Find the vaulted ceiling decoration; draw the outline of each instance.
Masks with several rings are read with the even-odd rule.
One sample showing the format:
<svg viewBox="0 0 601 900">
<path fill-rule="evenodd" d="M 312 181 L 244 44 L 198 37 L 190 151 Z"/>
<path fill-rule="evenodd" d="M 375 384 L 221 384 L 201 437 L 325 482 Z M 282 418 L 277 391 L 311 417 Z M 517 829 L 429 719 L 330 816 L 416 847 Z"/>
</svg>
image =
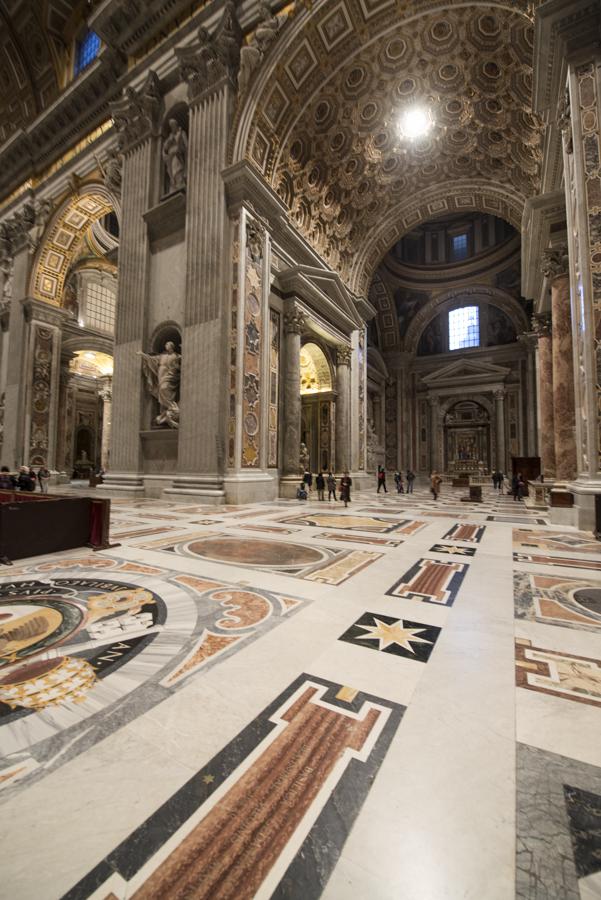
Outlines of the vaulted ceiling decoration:
<svg viewBox="0 0 601 900">
<path fill-rule="evenodd" d="M 388 247 L 424 215 L 428 217 L 454 210 L 481 208 L 519 225 L 523 202 L 538 189 L 541 125 L 531 112 L 533 27 L 531 2 L 510 0 L 498 4 L 393 0 L 341 0 L 314 5 L 312 13 L 299 16 L 296 29 L 278 44 L 279 56 L 259 80 L 261 92 L 247 137 L 246 154 L 264 174 L 290 209 L 290 216 L 309 241 L 354 289 L 365 293 L 371 273 Z M 404 143 L 398 133 L 398 118 L 403 109 L 416 102 L 433 104 L 435 125 L 427 139 L 413 144 Z"/>
<path fill-rule="evenodd" d="M 4 0 L 0 6 L 0 145 L 16 131 L 25 127 L 54 101 L 65 81 L 65 72 L 69 57 L 69 40 L 76 23 L 83 20 L 84 3 L 80 0 Z"/>
<path fill-rule="evenodd" d="M 71 265 L 76 259 L 89 227 L 100 218 L 113 209 L 112 200 L 106 191 L 99 186 L 91 186 L 80 194 L 69 199 L 58 212 L 50 224 L 42 242 L 33 269 L 30 293 L 36 298 L 59 306 L 63 305 L 65 280 Z"/>
</svg>

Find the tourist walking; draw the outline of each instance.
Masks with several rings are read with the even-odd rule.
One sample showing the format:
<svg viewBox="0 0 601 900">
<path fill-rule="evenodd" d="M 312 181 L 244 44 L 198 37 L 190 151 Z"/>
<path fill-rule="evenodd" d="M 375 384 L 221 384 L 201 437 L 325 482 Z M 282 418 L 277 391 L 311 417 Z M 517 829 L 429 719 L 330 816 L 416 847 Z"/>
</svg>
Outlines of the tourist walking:
<svg viewBox="0 0 601 900">
<path fill-rule="evenodd" d="M 413 493 L 413 484 L 415 479 L 415 475 L 413 471 L 409 469 L 406 474 L 407 484 L 407 493 Z"/>
<path fill-rule="evenodd" d="M 404 493 L 402 473 L 397 470 L 394 475 L 394 479 L 397 491 L 397 493 Z"/>
<path fill-rule="evenodd" d="M 41 466 L 38 470 L 37 477 L 39 482 L 41 493 L 48 493 L 48 483 L 51 476 L 50 472 L 46 466 Z"/>
<path fill-rule="evenodd" d="M 430 477 L 431 485 L 431 492 L 435 501 L 438 499 L 440 491 L 440 486 L 442 482 L 441 476 L 436 472 L 432 472 Z"/>
<path fill-rule="evenodd" d="M 386 474 L 383 466 L 378 466 L 377 479 L 377 493 L 379 493 L 381 488 L 384 487 L 384 492 L 387 493 L 386 480 Z"/>
<path fill-rule="evenodd" d="M 512 490 L 515 502 L 517 500 L 521 501 L 525 493 L 525 484 L 522 477 L 522 473 L 517 473 L 512 480 Z"/>
<path fill-rule="evenodd" d="M 327 476 L 328 498 L 328 502 L 333 498 L 334 501 L 337 501 L 336 492 L 336 480 L 332 472 L 330 471 Z"/>
<path fill-rule="evenodd" d="M 312 473 L 307 470 L 305 470 L 303 477 L 303 483 L 305 484 L 307 492 L 311 492 L 313 482 L 313 478 Z"/>
<path fill-rule="evenodd" d="M 321 470 L 316 477 L 316 487 L 319 501 L 324 501 L 325 499 L 324 493 L 325 489 L 325 480 L 324 475 Z"/>
<path fill-rule="evenodd" d="M 345 471 L 343 476 L 340 482 L 340 497 L 346 507 L 351 500 L 351 492 L 352 480 L 350 476 L 348 471 Z"/>
</svg>

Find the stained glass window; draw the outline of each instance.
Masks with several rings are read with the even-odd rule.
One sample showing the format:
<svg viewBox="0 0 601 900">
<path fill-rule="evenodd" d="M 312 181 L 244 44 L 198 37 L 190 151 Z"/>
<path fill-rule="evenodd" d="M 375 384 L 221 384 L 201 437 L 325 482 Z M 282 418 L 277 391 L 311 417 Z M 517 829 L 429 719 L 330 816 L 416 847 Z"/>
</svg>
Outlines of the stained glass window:
<svg viewBox="0 0 601 900">
<path fill-rule="evenodd" d="M 76 76 L 92 63 L 97 56 L 99 51 L 101 42 L 99 37 L 94 31 L 89 31 L 76 43 L 75 74 Z"/>
<path fill-rule="evenodd" d="M 463 307 L 450 311 L 448 315 L 449 335 L 449 350 L 453 350 L 470 347 L 477 347 L 480 345 L 479 322 L 479 308 L 476 306 Z"/>
</svg>

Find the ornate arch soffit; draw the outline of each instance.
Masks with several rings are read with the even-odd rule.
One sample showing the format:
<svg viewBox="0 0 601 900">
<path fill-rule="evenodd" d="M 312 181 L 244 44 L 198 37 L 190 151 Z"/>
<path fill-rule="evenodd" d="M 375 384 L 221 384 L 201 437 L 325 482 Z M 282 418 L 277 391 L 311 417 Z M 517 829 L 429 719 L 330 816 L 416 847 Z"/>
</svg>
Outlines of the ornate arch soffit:
<svg viewBox="0 0 601 900">
<path fill-rule="evenodd" d="M 381 347 L 384 351 L 400 347 L 400 339 L 397 313 L 393 298 L 388 287 L 380 275 L 376 272 L 369 286 L 368 300 L 377 311 L 376 322 Z"/>
<path fill-rule="evenodd" d="M 529 326 L 528 317 L 516 299 L 502 290 L 486 285 L 471 285 L 464 287 L 454 288 L 432 299 L 419 310 L 409 325 L 404 341 L 405 349 L 415 356 L 420 338 L 425 329 L 436 316 L 452 308 L 457 299 L 467 297 L 475 302 L 481 301 L 497 307 L 508 316 L 516 330 L 517 334 L 528 330 Z"/>
<path fill-rule="evenodd" d="M 116 209 L 115 198 L 104 185 L 90 183 L 81 187 L 78 193 L 65 200 L 52 218 L 40 242 L 32 268 L 29 294 L 39 300 L 58 306 L 62 305 L 65 281 L 72 261 L 89 226 L 102 216 Z"/>
<path fill-rule="evenodd" d="M 349 274 L 349 285 L 353 291 L 360 293 L 366 292 L 375 271 L 385 255 L 405 234 L 432 218 L 454 212 L 484 212 L 503 218 L 520 232 L 525 199 L 520 193 L 504 185 L 495 184 L 482 180 L 471 180 L 448 186 L 443 184 L 433 186 L 413 196 L 409 202 L 402 200 L 388 212 L 380 227 L 371 231 Z"/>
<path fill-rule="evenodd" d="M 440 402 L 439 407 L 439 411 L 441 418 L 444 418 L 453 406 L 465 399 L 478 404 L 483 407 L 491 418 L 494 412 L 492 402 L 482 394 L 466 394 L 466 398 L 459 398 L 456 396 L 452 396 Z"/>
<path fill-rule="evenodd" d="M 231 161 L 249 160 L 287 206 L 292 223 L 322 257 L 354 289 L 366 290 L 366 278 L 357 278 L 356 253 L 408 195 L 420 194 L 434 182 L 444 185 L 473 180 L 502 185 L 521 198 L 538 193 L 541 156 L 541 122 L 531 113 L 533 32 L 530 0 L 500 0 L 489 2 L 455 0 L 316 0 L 312 7 L 284 26 L 251 85 L 238 116 Z M 395 119 L 404 105 L 431 99 L 435 109 L 435 125 L 429 138 L 418 145 L 400 145 Z M 514 208 L 510 219 L 520 225 Z"/>
</svg>

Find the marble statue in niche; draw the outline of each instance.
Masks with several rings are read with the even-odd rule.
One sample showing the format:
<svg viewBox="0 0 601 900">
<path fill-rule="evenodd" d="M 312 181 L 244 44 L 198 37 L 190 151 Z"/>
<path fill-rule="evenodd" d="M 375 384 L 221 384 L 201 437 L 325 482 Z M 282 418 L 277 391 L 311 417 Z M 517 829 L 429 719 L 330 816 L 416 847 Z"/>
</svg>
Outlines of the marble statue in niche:
<svg viewBox="0 0 601 900">
<path fill-rule="evenodd" d="M 170 118 L 168 122 L 169 130 L 168 134 L 164 141 L 162 155 L 168 178 L 168 194 L 183 189 L 186 183 L 186 168 L 188 144 L 187 134 L 175 118 Z"/>
<path fill-rule="evenodd" d="M 179 428 L 179 407 L 178 398 L 180 381 L 181 361 L 181 355 L 176 351 L 175 344 L 171 341 L 167 341 L 163 352 L 156 354 L 147 354 L 137 351 L 142 358 L 142 367 L 146 380 L 147 391 L 159 402 L 159 413 L 154 420 L 156 425 L 170 427 L 175 429 Z"/>
<path fill-rule="evenodd" d="M 307 471 L 309 469 L 310 457 L 308 449 L 305 443 L 302 441 L 300 445 L 299 460 L 301 472 Z"/>
</svg>

